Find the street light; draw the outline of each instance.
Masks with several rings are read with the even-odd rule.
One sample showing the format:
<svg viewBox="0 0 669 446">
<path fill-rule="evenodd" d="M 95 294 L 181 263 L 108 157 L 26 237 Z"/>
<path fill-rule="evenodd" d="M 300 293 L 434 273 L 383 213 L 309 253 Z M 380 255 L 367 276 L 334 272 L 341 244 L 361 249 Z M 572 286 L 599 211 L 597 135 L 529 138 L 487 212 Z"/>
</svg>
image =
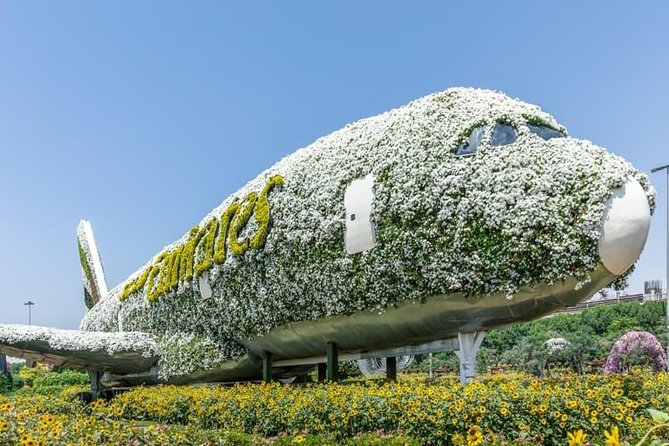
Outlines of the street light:
<svg viewBox="0 0 669 446">
<path fill-rule="evenodd" d="M 667 245 L 666 252 L 666 274 L 665 278 L 666 296 L 666 313 L 667 331 L 669 336 L 669 164 L 667 164 L 662 166 L 651 169 L 651 174 L 663 170 L 665 170 L 667 174 L 667 194 L 666 198 L 667 202 L 666 215 L 667 219 L 666 228 L 666 241 Z M 669 354 L 669 340 L 668 338 L 667 351 L 668 356 Z"/>
<path fill-rule="evenodd" d="M 28 306 L 29 316 L 29 326 L 31 326 L 31 307 L 35 305 L 35 303 L 29 300 L 29 301 L 23 304 L 26 306 Z"/>
</svg>

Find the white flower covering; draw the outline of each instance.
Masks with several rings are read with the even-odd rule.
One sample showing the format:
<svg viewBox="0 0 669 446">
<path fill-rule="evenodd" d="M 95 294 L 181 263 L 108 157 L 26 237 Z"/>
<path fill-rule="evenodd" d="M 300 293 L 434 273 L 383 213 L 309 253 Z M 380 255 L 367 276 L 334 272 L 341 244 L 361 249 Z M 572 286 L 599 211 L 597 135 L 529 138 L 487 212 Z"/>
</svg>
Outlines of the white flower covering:
<svg viewBox="0 0 669 446">
<path fill-rule="evenodd" d="M 77 237 L 80 260 L 80 262 L 82 269 L 82 281 L 84 286 L 85 302 L 87 308 L 89 309 L 93 307 L 100 295 L 99 290 L 97 289 L 92 268 L 94 262 L 92 250 L 85 235 L 84 225 L 80 223 L 77 228 Z"/>
<path fill-rule="evenodd" d="M 172 377 L 187 376 L 198 370 L 208 370 L 216 367 L 227 361 L 230 357 L 240 357 L 243 352 L 234 348 L 235 344 L 230 344 L 234 349 L 224 348 L 210 339 L 193 333 L 167 333 L 160 338 L 159 345 L 161 354 L 158 364 L 158 375 L 159 379 L 167 380 Z"/>
<path fill-rule="evenodd" d="M 179 284 L 178 290 L 149 303 L 141 291 L 119 303 L 122 283 L 90 311 L 82 323 L 82 329 L 183 333 L 208 339 L 225 352 L 210 363 L 236 358 L 245 351 L 234 339 L 252 338 L 285 324 L 366 310 L 380 312 L 402 301 L 423 301 L 433 295 L 461 292 L 471 296 L 503 291 L 511 297 L 523 285 L 555 282 L 571 275 L 585 281 L 599 262 L 597 244 L 604 203 L 613 189 L 622 186 L 630 175 L 638 179 L 654 208 L 654 193 L 645 176 L 622 159 L 589 142 L 565 137 L 545 140 L 529 131 L 527 122 L 540 122 L 565 131 L 552 117 L 534 106 L 490 90 L 452 89 L 416 100 L 408 105 L 349 125 L 290 155 L 255 178 L 201 221 L 200 225 L 219 215 L 235 199 L 260 190 L 272 175 L 282 174 L 286 184 L 270 193 L 272 227 L 263 250 L 250 250 L 241 258 L 228 253 L 226 262 L 208 271 L 214 297 L 201 299 L 196 281 Z M 363 253 L 347 255 L 344 246 L 345 213 L 343 192 L 352 181 L 372 173 L 375 180 L 372 218 L 376 228 L 376 248 Z M 476 155 L 459 157 L 453 153 L 468 130 L 483 122 L 488 130 Z M 513 125 L 519 133 L 515 143 L 499 147 L 491 147 L 491 130 L 498 119 Z M 162 377 L 187 373 L 191 369 L 185 356 Z M 168 249 L 187 240 L 185 235 Z M 246 233 L 255 230 L 251 221 Z"/>
<path fill-rule="evenodd" d="M 147 358 L 158 356 L 158 349 L 157 344 L 151 335 L 145 333 L 131 332 L 116 332 L 112 333 L 71 330 L 65 330 L 46 327 L 18 325 L 0 325 L 0 344 L 19 346 L 23 343 L 39 341 L 46 342 L 51 349 L 66 352 L 88 351 L 93 352 L 105 352 L 111 356 L 127 352 L 136 352 Z"/>
<path fill-rule="evenodd" d="M 544 342 L 544 344 L 548 350 L 548 354 L 551 355 L 560 352 L 572 344 L 567 340 L 563 338 L 551 338 Z"/>
</svg>

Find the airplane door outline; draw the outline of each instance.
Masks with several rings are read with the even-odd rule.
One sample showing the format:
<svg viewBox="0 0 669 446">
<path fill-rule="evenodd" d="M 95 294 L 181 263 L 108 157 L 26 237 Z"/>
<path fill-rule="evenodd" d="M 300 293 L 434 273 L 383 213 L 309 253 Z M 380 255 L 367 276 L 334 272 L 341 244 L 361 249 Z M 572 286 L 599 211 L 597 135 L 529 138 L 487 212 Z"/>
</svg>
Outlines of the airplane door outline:
<svg viewBox="0 0 669 446">
<path fill-rule="evenodd" d="M 344 202 L 346 210 L 346 220 L 345 243 L 347 254 L 354 254 L 366 251 L 375 247 L 375 239 L 374 228 L 371 218 L 372 205 L 374 197 L 373 191 L 374 181 L 373 175 L 369 173 L 366 177 L 352 181 L 345 191 Z"/>
</svg>

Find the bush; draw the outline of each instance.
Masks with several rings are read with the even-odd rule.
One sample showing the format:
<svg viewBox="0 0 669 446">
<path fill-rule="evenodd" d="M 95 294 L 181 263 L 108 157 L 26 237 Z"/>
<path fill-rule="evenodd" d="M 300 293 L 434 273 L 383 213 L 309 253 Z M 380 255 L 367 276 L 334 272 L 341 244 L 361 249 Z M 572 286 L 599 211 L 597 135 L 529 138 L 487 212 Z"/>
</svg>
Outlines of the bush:
<svg viewBox="0 0 669 446">
<path fill-rule="evenodd" d="M 29 388 L 30 387 L 25 387 L 15 390 L 14 395 L 19 396 L 29 396 L 33 395 L 54 396 L 59 396 L 64 397 L 64 392 L 72 392 L 74 389 L 75 393 L 77 392 L 84 392 L 90 390 L 88 387 L 80 386 L 65 386 L 58 385 L 54 386 L 44 386 Z"/>
<path fill-rule="evenodd" d="M 339 362 L 339 368 L 338 373 L 340 379 L 350 378 L 354 377 L 358 377 L 362 375 L 359 368 L 358 369 L 357 361 L 352 360 L 350 361 L 343 361 Z"/>
<path fill-rule="evenodd" d="M 1 372 L 0 373 L 0 394 L 6 393 L 12 390 L 13 388 L 13 382 L 11 374 L 5 374 Z"/>
<path fill-rule="evenodd" d="M 432 371 L 435 373 L 440 373 L 444 372 L 451 373 L 455 373 L 459 371 L 459 362 L 457 357 L 454 352 L 442 352 L 440 353 L 433 354 L 432 359 Z M 424 373 L 429 373 L 430 367 L 430 362 L 429 355 L 426 354 L 422 357 L 420 362 L 416 361 L 411 367 L 411 368 Z"/>
<path fill-rule="evenodd" d="M 13 387 L 14 389 L 18 389 L 22 388 L 25 384 L 22 378 L 17 374 L 12 374 Z"/>
<path fill-rule="evenodd" d="M 33 385 L 35 387 L 58 386 L 78 386 L 90 384 L 90 378 L 87 373 L 69 369 L 65 369 L 60 372 L 51 372 L 34 378 Z"/>
<path fill-rule="evenodd" d="M 34 367 L 24 367 L 19 371 L 19 375 L 25 384 L 27 386 L 32 387 L 35 379 L 48 373 L 48 369 L 43 365 L 38 364 Z"/>
</svg>

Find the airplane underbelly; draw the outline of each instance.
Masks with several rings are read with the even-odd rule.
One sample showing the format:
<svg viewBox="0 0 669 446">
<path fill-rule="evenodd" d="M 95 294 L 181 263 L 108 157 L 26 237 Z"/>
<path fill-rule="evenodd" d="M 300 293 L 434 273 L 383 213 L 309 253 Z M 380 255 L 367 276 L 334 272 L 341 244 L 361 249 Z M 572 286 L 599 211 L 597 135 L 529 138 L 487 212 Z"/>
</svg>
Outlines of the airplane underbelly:
<svg viewBox="0 0 669 446">
<path fill-rule="evenodd" d="M 576 290 L 577 279 L 569 278 L 551 286 L 543 285 L 523 288 L 509 300 L 503 293 L 481 297 L 465 297 L 461 294 L 432 296 L 424 303 L 404 303 L 398 307 L 379 314 L 371 312 L 358 312 L 348 316 L 340 316 L 302 322 L 276 328 L 264 336 L 241 341 L 250 352 L 236 361 L 231 361 L 217 368 L 199 372 L 187 377 L 176 378 L 169 382 L 177 384 L 257 379 L 261 376 L 261 357 L 266 352 L 271 354 L 274 362 L 294 362 L 294 366 L 280 366 L 275 368 L 276 375 L 288 376 L 303 373 L 309 369 L 310 359 L 323 358 L 326 352 L 326 345 L 329 341 L 337 344 L 340 354 L 373 352 L 421 344 L 457 337 L 458 332 L 484 331 L 512 323 L 531 320 L 585 300 L 614 280 L 616 277 L 600 264 L 590 275 L 592 280 Z M 103 381 L 110 385 L 127 385 L 158 383 L 156 373 L 122 376 L 106 375 Z"/>
<path fill-rule="evenodd" d="M 424 303 L 404 303 L 381 314 L 367 311 L 357 312 L 348 316 L 331 317 L 318 320 L 301 322 L 277 328 L 263 336 L 240 341 L 253 355 L 262 356 L 264 352 L 270 353 L 275 360 L 323 356 L 328 342 L 335 342 L 340 352 L 352 353 L 379 350 L 420 344 L 455 337 L 460 332 L 471 332 L 485 330 L 515 322 L 531 320 L 564 307 L 576 304 L 588 298 L 615 279 L 601 264 L 591 275 L 592 280 L 578 290 L 574 290 L 577 280 L 570 278 L 550 286 L 524 287 L 509 300 L 504 293 L 480 297 L 465 297 L 460 294 L 432 296 Z"/>
</svg>

